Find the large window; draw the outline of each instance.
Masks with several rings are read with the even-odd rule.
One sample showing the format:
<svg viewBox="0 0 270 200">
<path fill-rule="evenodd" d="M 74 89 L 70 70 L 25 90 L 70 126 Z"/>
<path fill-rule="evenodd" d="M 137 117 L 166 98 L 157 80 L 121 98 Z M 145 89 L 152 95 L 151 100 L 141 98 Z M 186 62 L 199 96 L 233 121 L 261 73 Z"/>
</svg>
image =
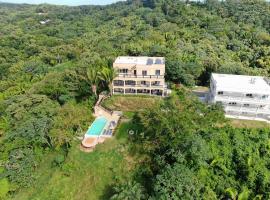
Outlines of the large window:
<svg viewBox="0 0 270 200">
<path fill-rule="evenodd" d="M 124 81 L 120 80 L 114 80 L 113 83 L 114 86 L 124 86 Z"/>
<path fill-rule="evenodd" d="M 251 94 L 246 94 L 246 97 L 250 97 L 250 98 L 254 96 Z"/>
<path fill-rule="evenodd" d="M 135 86 L 136 84 L 136 82 L 132 80 L 127 80 L 126 82 L 125 80 L 125 85 L 130 85 Z"/>
<path fill-rule="evenodd" d="M 128 69 L 119 69 L 119 73 L 127 74 L 128 73 Z"/>
<path fill-rule="evenodd" d="M 155 75 L 159 76 L 160 74 L 160 70 L 156 70 L 155 73 Z"/>
<path fill-rule="evenodd" d="M 141 85 L 146 85 L 146 81 L 141 81 Z"/>
<path fill-rule="evenodd" d="M 153 86 L 159 86 L 160 85 L 160 81 L 155 81 L 151 83 Z"/>
<path fill-rule="evenodd" d="M 142 73 L 143 76 L 147 76 L 147 71 L 145 70 L 143 70 Z"/>
</svg>

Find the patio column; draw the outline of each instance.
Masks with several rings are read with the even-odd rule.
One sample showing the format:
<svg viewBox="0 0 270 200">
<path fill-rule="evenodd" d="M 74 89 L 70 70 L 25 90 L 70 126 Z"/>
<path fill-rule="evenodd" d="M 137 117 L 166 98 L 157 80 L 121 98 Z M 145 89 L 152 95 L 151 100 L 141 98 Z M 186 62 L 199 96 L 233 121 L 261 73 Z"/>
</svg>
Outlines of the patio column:
<svg viewBox="0 0 270 200">
<path fill-rule="evenodd" d="M 124 90 L 124 95 L 125 93 L 125 79 L 124 82 L 124 86 L 123 84 L 124 88 L 123 86 Z"/>
</svg>

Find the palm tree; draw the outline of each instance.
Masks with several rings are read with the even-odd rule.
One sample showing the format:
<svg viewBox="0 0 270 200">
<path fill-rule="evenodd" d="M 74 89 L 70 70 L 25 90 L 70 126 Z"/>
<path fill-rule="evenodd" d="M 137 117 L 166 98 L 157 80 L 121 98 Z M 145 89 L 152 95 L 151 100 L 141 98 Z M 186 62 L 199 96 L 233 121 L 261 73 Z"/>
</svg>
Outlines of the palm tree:
<svg viewBox="0 0 270 200">
<path fill-rule="evenodd" d="M 100 80 L 101 80 L 106 84 L 108 85 L 110 91 L 110 95 L 112 95 L 112 83 L 116 76 L 117 76 L 117 73 L 113 68 L 109 67 L 103 67 L 99 74 Z"/>
<path fill-rule="evenodd" d="M 92 88 L 92 92 L 96 95 L 94 96 L 97 96 L 97 87 L 99 83 L 100 80 L 99 77 L 100 79 L 99 74 L 97 68 L 91 67 L 90 66 L 87 70 L 87 77 L 88 81 L 90 84 Z"/>
</svg>

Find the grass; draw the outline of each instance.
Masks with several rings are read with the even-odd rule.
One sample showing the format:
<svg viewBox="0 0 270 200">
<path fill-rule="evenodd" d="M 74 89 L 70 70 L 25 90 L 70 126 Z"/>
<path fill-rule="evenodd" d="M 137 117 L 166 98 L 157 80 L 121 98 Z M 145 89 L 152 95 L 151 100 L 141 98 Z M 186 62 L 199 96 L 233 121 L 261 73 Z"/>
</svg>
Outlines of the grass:
<svg viewBox="0 0 270 200">
<path fill-rule="evenodd" d="M 66 200 L 73 199 L 84 200 L 108 199 L 111 194 L 112 186 L 115 182 L 128 179 L 128 177 L 132 175 L 132 171 L 136 164 L 136 159 L 128 153 L 127 132 L 133 124 L 127 123 L 122 123 L 116 131 L 116 136 L 111 139 L 106 140 L 104 144 L 99 144 L 93 153 L 85 153 L 79 150 L 79 142 L 75 142 L 70 150 L 65 162 L 62 167 L 53 167 L 52 162 L 57 154 L 55 152 L 48 155 L 44 159 L 35 175 L 37 178 L 36 182 L 32 188 L 27 188 L 22 190 L 11 199 L 20 200 L 38 200 L 49 199 Z"/>
<path fill-rule="evenodd" d="M 147 109 L 152 106 L 156 104 L 160 101 L 162 101 L 162 98 L 160 97 L 146 96 L 127 96 L 115 95 L 108 99 L 107 99 L 102 103 L 104 107 L 105 107 L 112 110 L 120 110 L 124 112 L 124 114 L 133 116 L 132 115 L 132 112 L 135 112 L 140 110 Z"/>
<path fill-rule="evenodd" d="M 234 127 L 237 128 L 267 128 L 265 127 L 270 128 L 270 124 L 267 123 L 262 121 L 257 121 L 247 120 L 233 119 L 229 119 L 230 124 Z"/>
</svg>

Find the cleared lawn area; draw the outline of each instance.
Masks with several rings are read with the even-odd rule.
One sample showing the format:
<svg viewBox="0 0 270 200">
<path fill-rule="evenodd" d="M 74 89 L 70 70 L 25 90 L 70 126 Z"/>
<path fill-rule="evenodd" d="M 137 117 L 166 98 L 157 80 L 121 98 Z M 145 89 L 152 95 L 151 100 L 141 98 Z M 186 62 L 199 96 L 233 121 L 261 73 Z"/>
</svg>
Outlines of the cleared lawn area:
<svg viewBox="0 0 270 200">
<path fill-rule="evenodd" d="M 112 110 L 120 110 L 124 112 L 134 112 L 140 110 L 146 109 L 154 105 L 160 101 L 162 101 L 162 98 L 160 97 L 148 96 L 127 96 L 115 95 L 110 98 L 105 100 L 102 104 L 103 106 Z"/>
<path fill-rule="evenodd" d="M 229 119 L 229 121 L 233 127 L 240 128 L 270 128 L 270 124 L 267 123 L 262 121 L 257 121 L 247 120 L 233 119 Z"/>
<path fill-rule="evenodd" d="M 132 125 L 128 123 L 122 123 L 119 127 L 116 133 L 116 136 L 111 139 L 109 139 L 103 144 L 98 145 L 94 152 L 90 153 L 85 153 L 79 150 L 79 142 L 75 142 L 70 150 L 68 155 L 62 167 L 53 167 L 52 162 L 56 155 L 56 153 L 51 153 L 44 159 L 35 175 L 37 178 L 36 182 L 33 187 L 24 189 L 18 193 L 13 199 L 20 200 L 38 199 L 43 200 L 47 199 L 80 200 L 92 200 L 101 199 L 108 200 L 111 193 L 111 185 L 117 181 L 128 179 L 132 174 L 132 169 L 135 167 L 136 159 L 128 153 L 127 133 Z"/>
</svg>

